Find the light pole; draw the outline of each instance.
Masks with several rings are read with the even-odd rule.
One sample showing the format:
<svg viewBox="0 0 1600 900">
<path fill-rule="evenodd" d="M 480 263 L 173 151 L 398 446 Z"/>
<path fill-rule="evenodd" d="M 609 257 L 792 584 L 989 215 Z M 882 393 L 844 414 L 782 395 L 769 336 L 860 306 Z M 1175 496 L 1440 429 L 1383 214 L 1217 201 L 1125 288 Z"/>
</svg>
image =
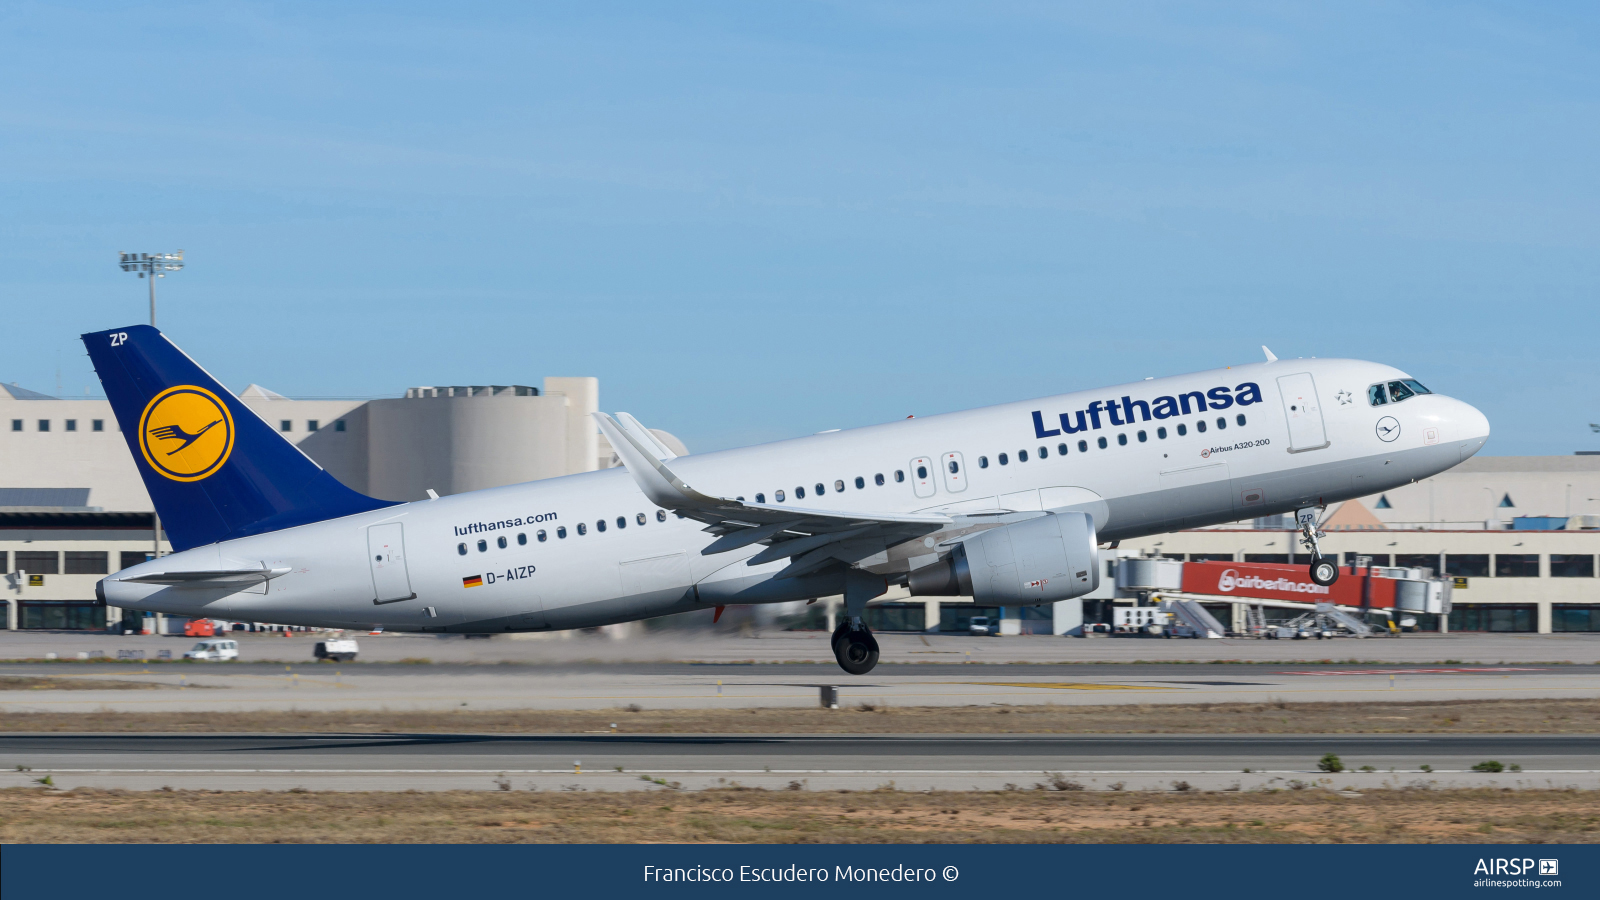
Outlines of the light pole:
<svg viewBox="0 0 1600 900">
<path fill-rule="evenodd" d="M 136 272 L 141 279 L 149 278 L 149 303 L 150 323 L 153 328 L 156 324 L 156 300 L 155 279 L 164 276 L 167 271 L 177 271 L 183 268 L 183 249 L 173 253 L 134 253 L 118 251 L 120 267 L 126 272 Z M 161 526 L 158 512 L 153 512 L 153 558 L 160 558 L 160 544 Z"/>
</svg>

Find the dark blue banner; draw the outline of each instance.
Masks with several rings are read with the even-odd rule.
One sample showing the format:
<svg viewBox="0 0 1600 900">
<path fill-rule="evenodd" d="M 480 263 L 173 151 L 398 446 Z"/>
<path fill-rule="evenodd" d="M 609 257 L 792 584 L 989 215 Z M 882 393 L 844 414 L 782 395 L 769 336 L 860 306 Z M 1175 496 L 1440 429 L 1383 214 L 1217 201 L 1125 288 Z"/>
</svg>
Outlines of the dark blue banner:
<svg viewBox="0 0 1600 900">
<path fill-rule="evenodd" d="M 0 889 L 6 900 L 29 900 L 94 895 L 126 900 L 174 897 L 192 892 L 227 900 L 265 900 L 301 895 L 354 898 L 552 897 L 833 897 L 969 897 L 992 891 L 1034 891 L 1045 897 L 1082 895 L 1123 898 L 1331 898 L 1361 900 L 1518 896 L 1554 891 L 1556 897 L 1600 897 L 1600 846 L 1544 845 L 1223 845 L 950 846 L 946 845 L 605 845 L 557 846 L 177 845 L 9 845 L 0 850 Z"/>
</svg>

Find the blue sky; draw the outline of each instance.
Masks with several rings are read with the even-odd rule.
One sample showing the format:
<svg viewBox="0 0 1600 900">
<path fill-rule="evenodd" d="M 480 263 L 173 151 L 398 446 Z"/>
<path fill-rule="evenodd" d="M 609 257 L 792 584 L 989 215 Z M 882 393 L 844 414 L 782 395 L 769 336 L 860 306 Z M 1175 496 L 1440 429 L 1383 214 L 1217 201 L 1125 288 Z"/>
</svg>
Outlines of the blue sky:
<svg viewBox="0 0 1600 900">
<path fill-rule="evenodd" d="M 144 284 L 116 269 L 115 251 L 186 250 L 189 268 L 162 282 L 162 328 L 233 389 L 255 381 L 292 396 L 381 396 L 418 384 L 537 383 L 545 374 L 599 375 L 604 408 L 626 410 L 704 450 L 1248 361 L 1267 343 L 1280 356 L 1352 356 L 1389 362 L 1489 413 L 1495 455 L 1600 449 L 1600 364 L 1600 14 L 1586 4 L 1123 4 L 759 3 L 411 4 L 179 3 L 163 5 L 7 2 L 0 14 L 0 307 L 5 321 L 0 380 L 77 396 L 96 385 L 77 334 L 143 320 Z"/>
</svg>

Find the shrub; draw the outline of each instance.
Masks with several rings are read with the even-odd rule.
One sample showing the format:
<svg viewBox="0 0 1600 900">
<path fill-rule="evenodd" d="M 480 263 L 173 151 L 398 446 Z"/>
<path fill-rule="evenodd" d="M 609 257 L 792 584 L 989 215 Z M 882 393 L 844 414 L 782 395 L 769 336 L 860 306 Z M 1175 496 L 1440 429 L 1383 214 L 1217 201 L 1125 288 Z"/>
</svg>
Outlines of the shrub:
<svg viewBox="0 0 1600 900">
<path fill-rule="evenodd" d="M 1331 752 L 1324 755 L 1319 761 L 1317 765 L 1318 769 L 1323 772 L 1336 773 L 1344 771 L 1344 766 L 1339 756 Z"/>
</svg>

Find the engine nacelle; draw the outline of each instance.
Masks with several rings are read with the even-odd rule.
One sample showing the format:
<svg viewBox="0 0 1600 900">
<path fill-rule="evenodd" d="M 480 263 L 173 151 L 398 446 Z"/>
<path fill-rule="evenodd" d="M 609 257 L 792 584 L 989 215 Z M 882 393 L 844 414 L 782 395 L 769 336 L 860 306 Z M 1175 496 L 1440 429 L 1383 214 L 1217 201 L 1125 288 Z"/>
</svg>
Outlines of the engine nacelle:
<svg viewBox="0 0 1600 900">
<path fill-rule="evenodd" d="M 1085 595 L 1098 588 L 1099 572 L 1096 535 L 1092 517 L 1082 512 L 1054 513 L 981 532 L 959 543 L 945 560 L 910 573 L 908 586 L 912 595 L 933 596 L 969 595 L 977 602 L 998 605 L 1036 605 Z"/>
</svg>

